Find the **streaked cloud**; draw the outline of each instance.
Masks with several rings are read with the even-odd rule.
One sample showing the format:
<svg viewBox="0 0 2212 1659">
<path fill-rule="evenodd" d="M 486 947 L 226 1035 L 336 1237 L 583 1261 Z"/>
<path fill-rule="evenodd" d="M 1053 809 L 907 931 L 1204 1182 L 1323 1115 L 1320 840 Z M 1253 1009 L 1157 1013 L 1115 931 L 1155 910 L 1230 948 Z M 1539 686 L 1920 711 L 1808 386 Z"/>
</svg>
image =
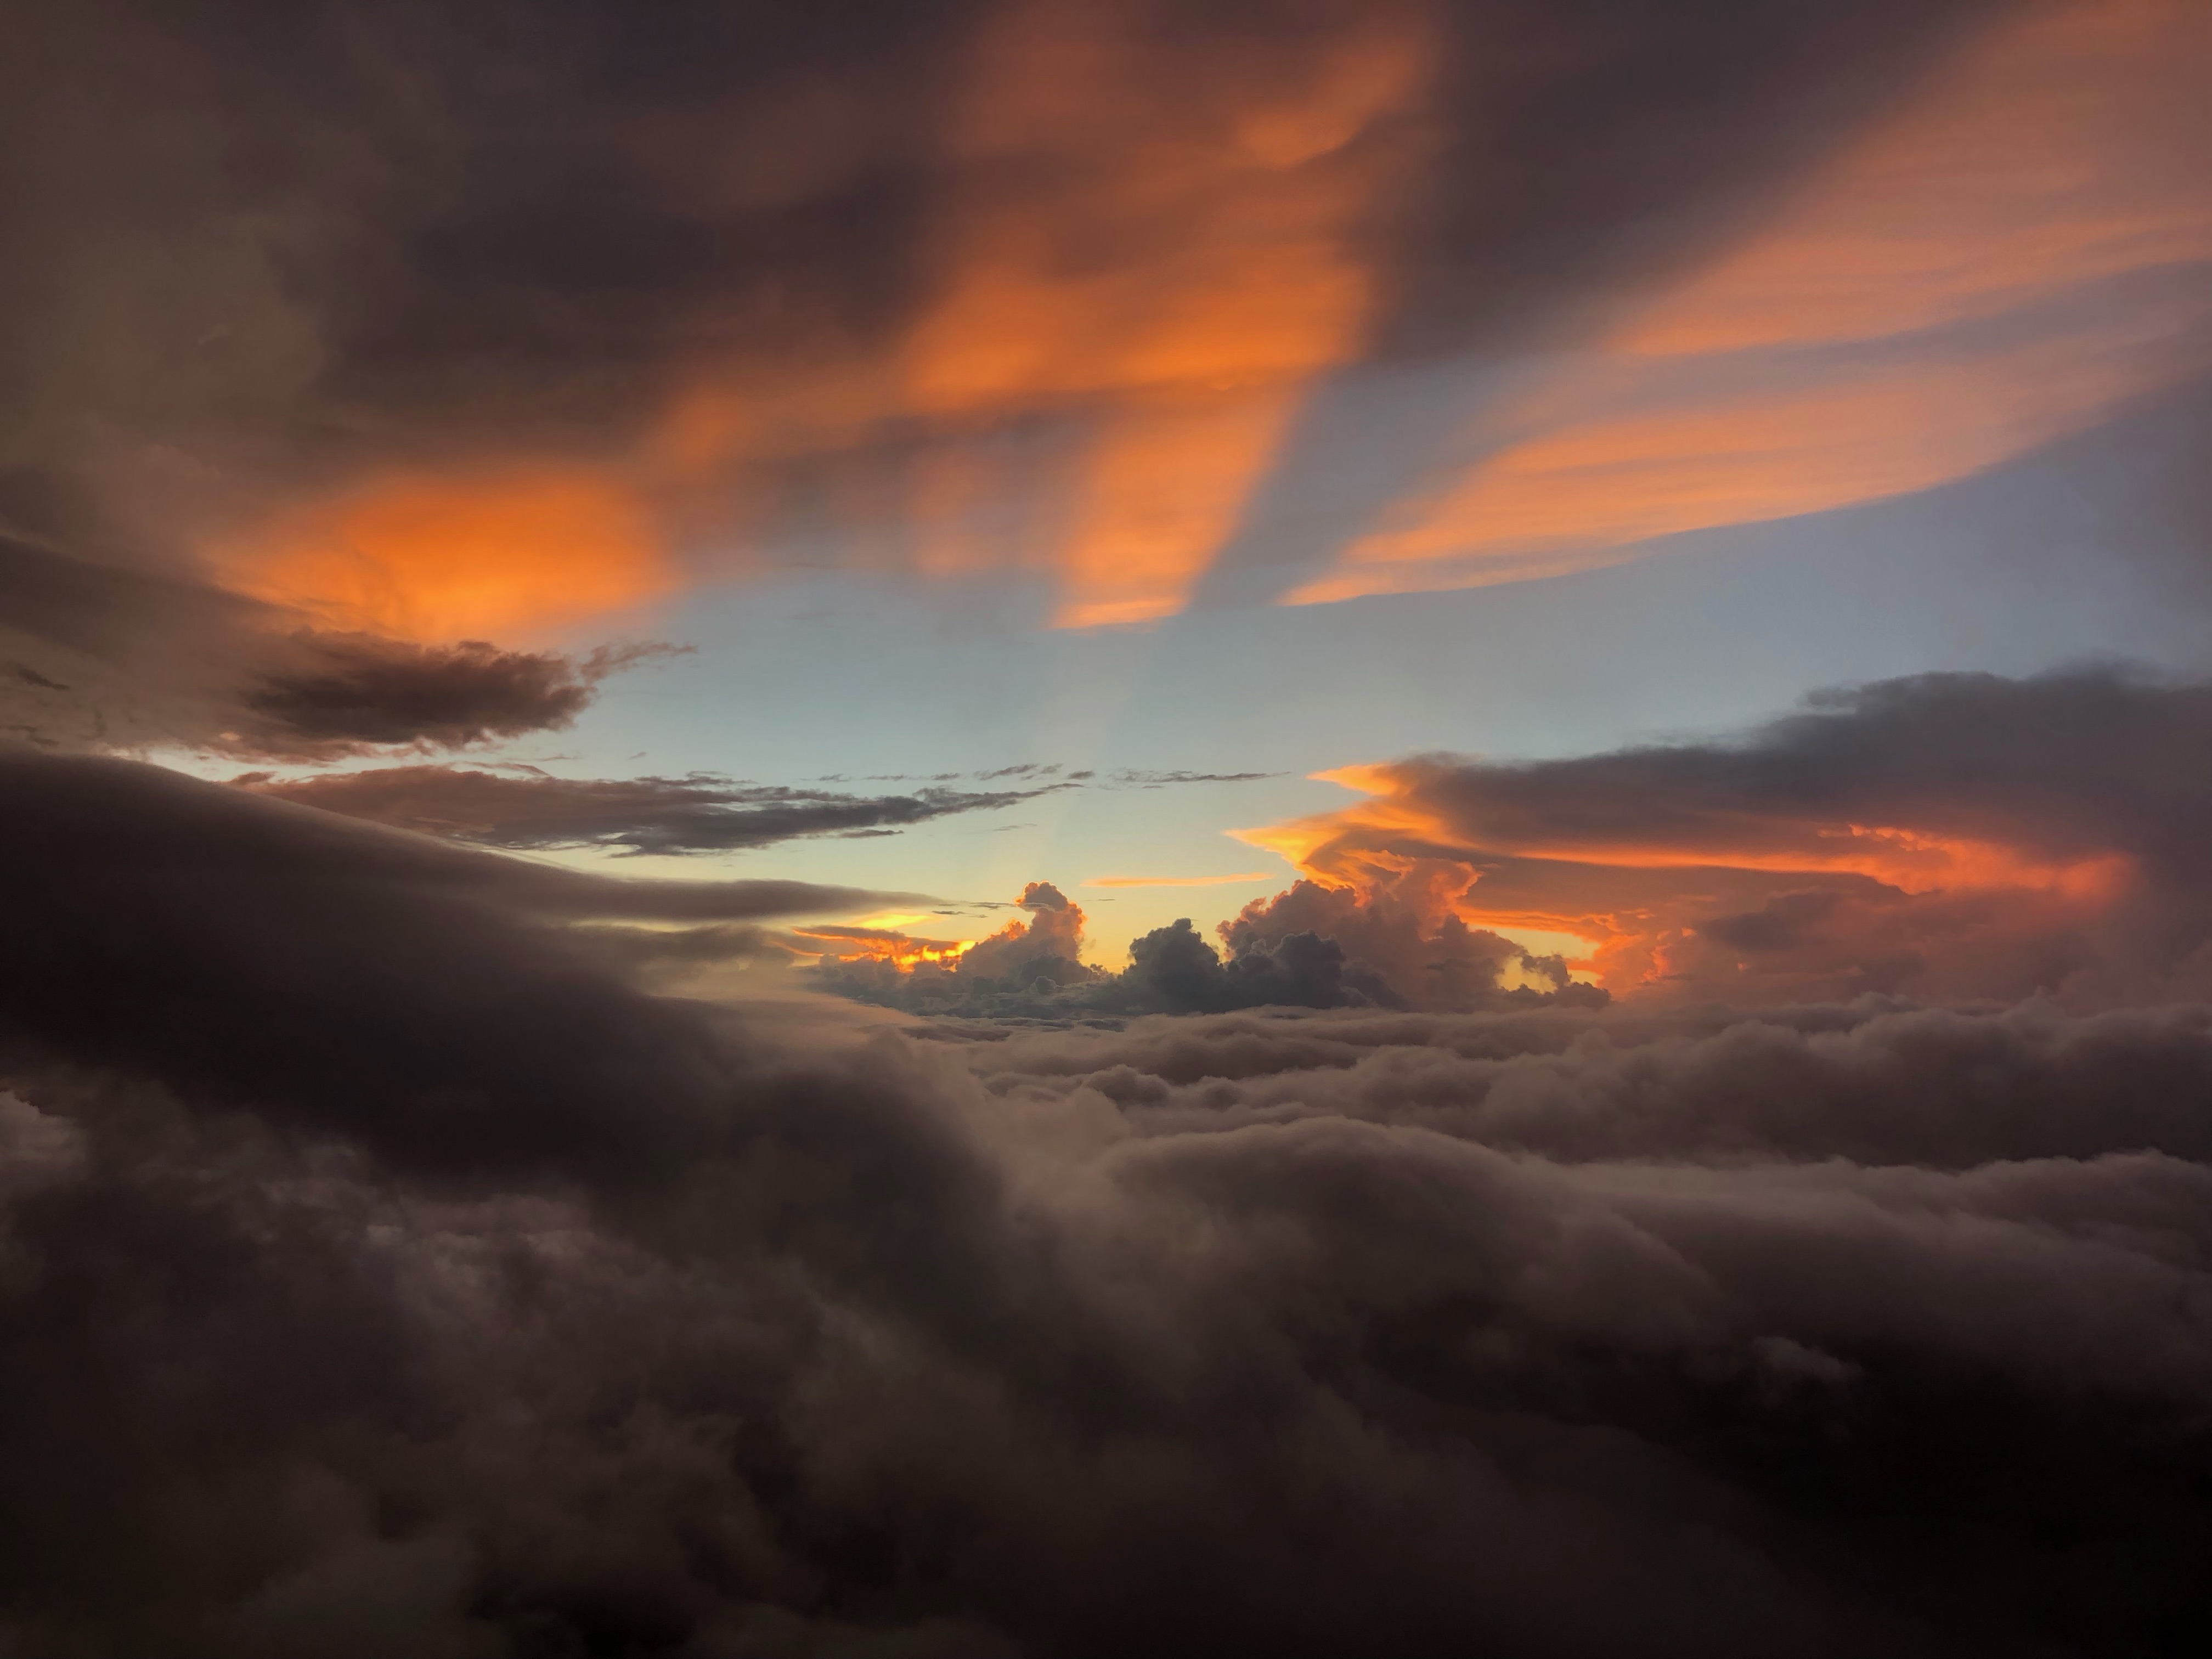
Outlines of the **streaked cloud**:
<svg viewBox="0 0 2212 1659">
<path fill-rule="evenodd" d="M 1991 30 L 1887 119 L 1811 176 L 1775 221 L 1685 283 L 1632 305 L 1596 347 L 1528 366 L 1519 388 L 1480 414 L 1461 437 L 1467 468 L 1389 506 L 1329 571 L 1292 594 L 1295 603 L 1526 579 L 1616 562 L 1646 541 L 1682 532 L 1808 514 L 1925 489 L 1979 470 L 2098 422 L 2130 402 L 2212 368 L 2212 210 L 2191 158 L 2212 149 L 2212 120 L 2201 90 L 2212 76 L 2212 17 L 2187 0 L 2041 6 Z"/>
</svg>

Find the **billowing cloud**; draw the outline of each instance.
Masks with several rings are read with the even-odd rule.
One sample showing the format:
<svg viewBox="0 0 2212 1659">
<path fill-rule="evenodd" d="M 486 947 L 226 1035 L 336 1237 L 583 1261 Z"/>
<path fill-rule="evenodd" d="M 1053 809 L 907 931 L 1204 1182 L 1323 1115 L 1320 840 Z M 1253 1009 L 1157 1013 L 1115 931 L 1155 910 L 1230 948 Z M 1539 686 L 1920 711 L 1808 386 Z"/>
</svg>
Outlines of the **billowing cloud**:
<svg viewBox="0 0 2212 1659">
<path fill-rule="evenodd" d="M 1246 836 L 1285 853 L 1348 903 L 1388 902 L 1433 926 L 1447 917 L 1528 938 L 1566 936 L 1615 989 L 1740 998 L 1813 996 L 1864 989 L 2013 998 L 2040 989 L 2100 1000 L 2197 986 L 2212 937 L 2211 799 L 2197 782 L 2212 747 L 2212 691 L 2086 670 L 2018 682 L 1985 675 L 1929 675 L 1818 696 L 1807 710 L 1729 743 L 1685 744 L 1568 760 L 1515 763 L 1424 759 L 1333 775 L 1372 794 L 1366 804 Z"/>
<path fill-rule="evenodd" d="M 1944 1012 L 1872 998 L 1771 1011 L 1237 1013 L 1093 1029 L 809 1027 L 643 994 L 599 956 L 562 951 L 541 919 L 556 889 L 601 912 L 620 888 L 109 763 L 33 758 L 11 766 L 1 882 L 13 944 L 0 995 L 2 1516 L 21 1545 L 0 1568 L 0 1620 L 31 1653 L 562 1650 L 1120 1654 L 1166 1629 L 1215 1654 L 2152 1652 L 2203 1634 L 2203 1396 L 2212 1378 L 2206 1011 Z M 1029 927 L 1066 912 L 1036 890 Z"/>
<path fill-rule="evenodd" d="M 1304 881 L 1269 900 L 1255 900 L 1218 929 L 1223 948 L 1216 948 L 1184 917 L 1128 942 L 1127 966 L 1111 973 L 1084 963 L 1085 913 L 1048 883 L 1030 883 L 1018 902 L 1030 915 L 971 945 L 838 927 L 803 930 L 799 942 L 831 940 L 816 970 L 822 988 L 867 1002 L 941 1017 L 1039 1019 L 1057 1024 L 1148 1013 L 1198 1014 L 1266 1006 L 1327 1008 L 1375 1006 L 1454 1011 L 1553 1004 L 1601 1007 L 1609 994 L 1573 978 L 1561 957 L 1539 957 L 1498 933 L 1469 928 L 1455 915 L 1436 921 L 1390 895 L 1376 896 Z"/>
</svg>

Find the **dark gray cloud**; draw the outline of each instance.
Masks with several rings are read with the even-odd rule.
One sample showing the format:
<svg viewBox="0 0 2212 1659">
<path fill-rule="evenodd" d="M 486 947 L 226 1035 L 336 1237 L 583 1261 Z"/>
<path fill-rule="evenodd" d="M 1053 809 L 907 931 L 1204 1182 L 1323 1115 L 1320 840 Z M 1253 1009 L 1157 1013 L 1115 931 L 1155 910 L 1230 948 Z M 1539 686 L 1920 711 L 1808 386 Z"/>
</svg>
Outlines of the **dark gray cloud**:
<svg viewBox="0 0 2212 1659">
<path fill-rule="evenodd" d="M 12 940 L 0 997 L 0 1628 L 26 1654 L 1124 1653 L 1146 1644 L 1216 1654 L 1806 1655 L 2189 1652 L 2207 1633 L 2204 1390 L 2212 1383 L 2212 1012 L 1945 1012 L 1878 1000 L 1768 1012 L 1540 1009 L 1451 1015 L 1370 1009 L 1139 1019 L 1122 1030 L 824 1027 L 650 996 L 544 919 L 622 913 L 612 887 L 109 762 L 12 760 L 1 881 Z M 1028 927 L 1072 909 L 1036 892 Z M 768 908 L 725 888 L 720 915 Z"/>
<path fill-rule="evenodd" d="M 149 1067 L 183 1086 L 259 1102 L 283 1097 L 319 1121 L 342 1123 L 374 1141 L 417 1135 L 484 1157 L 583 1156 L 586 1143 L 673 1148 L 688 1107 L 673 1097 L 621 1126 L 587 1127 L 588 1107 L 656 1042 L 696 1054 L 699 1040 L 642 1002 L 627 1003 L 550 924 L 561 921 L 723 922 L 862 908 L 888 896 L 793 882 L 630 883 L 475 852 L 120 762 L 9 754 L 0 759 L 10 799 L 27 804 L 0 827 L 9 909 L 25 943 L 0 982 L 0 1044 L 66 1054 L 86 1065 Z M 325 1054 L 357 1050 L 349 1081 L 327 1073 Z"/>
<path fill-rule="evenodd" d="M 563 779 L 521 767 L 499 771 L 444 765 L 419 765 L 280 780 L 266 774 L 247 775 L 234 781 L 258 793 L 352 817 L 489 845 L 517 849 L 599 846 L 667 854 L 756 848 L 800 837 L 860 832 L 1006 807 L 1067 785 L 969 793 L 933 787 L 907 795 L 864 796 L 781 786 L 751 785 L 706 775 L 612 781 Z"/>
<path fill-rule="evenodd" d="M 807 836 L 880 835 L 948 816 L 994 811 L 1052 793 L 1085 787 L 1096 775 L 1030 763 L 963 775 L 1023 786 L 990 790 L 951 789 L 939 777 L 911 793 L 873 796 L 787 786 L 753 784 L 708 775 L 576 781 L 508 763 L 496 769 L 445 764 L 401 766 L 291 778 L 251 772 L 233 781 L 259 793 L 372 821 L 509 849 L 612 847 L 647 854 L 677 854 L 755 848 Z M 504 679 L 538 691 L 541 702 L 571 697 L 580 708 L 604 659 L 588 661 L 578 675 L 557 658 L 522 656 L 467 646 L 442 650 L 393 646 L 410 664 L 446 664 L 457 688 L 481 682 L 488 693 Z M 370 704 L 379 716 L 434 741 L 441 729 L 431 721 L 440 689 L 432 673 L 416 673 L 405 696 L 385 696 Z M 1274 775 L 1124 771 L 1111 775 L 1111 781 L 1154 787 L 1188 783 L 1247 781 Z M 333 675 L 326 697 L 329 716 L 350 720 L 357 735 L 369 722 L 346 699 L 377 684 L 366 673 L 351 682 Z M 519 726 L 456 732 L 454 744 L 526 729 Z M 481 707 L 472 713 L 481 728 L 493 715 Z"/>
<path fill-rule="evenodd" d="M 1156 787 L 1179 784 L 1259 781 L 1282 775 L 1279 773 L 1255 772 L 1210 773 L 1185 770 L 1166 770 L 1163 771 L 1119 769 L 1109 775 L 1113 783 L 1145 787 Z"/>
<path fill-rule="evenodd" d="M 367 753 L 464 747 L 570 725 L 605 678 L 665 652 L 665 647 L 600 650 L 578 660 L 557 653 L 506 651 L 478 641 L 431 646 L 368 634 L 303 627 L 281 611 L 197 581 L 76 558 L 37 538 L 9 535 L 0 524 L 0 727 L 15 738 L 49 746 L 137 748 L 173 743 L 270 759 L 310 762 Z"/>
</svg>

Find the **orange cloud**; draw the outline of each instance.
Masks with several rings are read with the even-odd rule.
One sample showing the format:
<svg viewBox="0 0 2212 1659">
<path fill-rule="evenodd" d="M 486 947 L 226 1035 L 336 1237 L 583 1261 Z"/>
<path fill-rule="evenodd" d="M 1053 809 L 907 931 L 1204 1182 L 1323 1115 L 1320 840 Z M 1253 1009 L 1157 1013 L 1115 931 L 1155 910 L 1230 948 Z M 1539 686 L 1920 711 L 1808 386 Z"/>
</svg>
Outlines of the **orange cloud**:
<svg viewBox="0 0 2212 1659">
<path fill-rule="evenodd" d="M 371 482 L 333 500 L 286 514 L 244 543 L 218 550 L 214 561 L 225 580 L 257 597 L 307 611 L 327 624 L 424 640 L 506 637 L 561 625 L 658 597 L 678 581 L 646 508 L 611 479 L 590 471 L 535 468 L 465 477 L 404 473 Z"/>
<path fill-rule="evenodd" d="M 892 930 L 860 927 L 826 927 L 792 929 L 793 939 L 807 941 L 817 948 L 814 952 L 817 961 L 879 962 L 908 969 L 922 963 L 951 965 L 972 948 L 975 941 L 932 939 L 907 935 Z"/>
<path fill-rule="evenodd" d="M 1794 516 L 1923 489 L 1980 470 L 2096 422 L 2124 402 L 2212 365 L 2212 290 L 2201 279 L 2124 296 L 2089 293 L 2094 284 L 2212 261 L 2212 200 L 2202 189 L 2201 155 L 2212 151 L 2212 13 L 2193 0 L 2080 0 L 2039 9 L 1991 34 L 1905 112 L 1839 155 L 1777 221 L 1705 272 L 1631 315 L 1595 350 L 1553 365 L 1467 439 L 1479 456 L 1460 477 L 1396 506 L 1291 603 L 1529 579 L 1620 561 L 1641 541 L 1692 530 Z"/>
<path fill-rule="evenodd" d="M 977 52 L 949 144 L 963 179 L 937 235 L 935 293 L 889 358 L 819 353 L 781 364 L 719 364 L 677 401 L 647 447 L 653 464 L 675 480 L 721 480 L 714 497 L 721 540 L 767 509 L 742 480 L 794 460 L 899 448 L 896 462 L 876 453 L 867 480 L 839 477 L 839 537 L 932 574 L 1027 568 L 1058 578 L 1061 627 L 1143 623 L 1172 613 L 1232 530 L 1316 376 L 1353 355 L 1369 317 L 1376 281 L 1359 243 L 1367 204 L 1401 155 L 1353 153 L 1352 140 L 1419 93 L 1425 31 L 1411 9 L 1380 7 L 1355 28 L 1249 74 L 1236 62 L 1162 63 L 1156 41 L 1111 9 L 1048 3 L 1012 7 Z M 1041 420 L 1059 423 L 1069 444 L 1010 453 L 1005 432 Z M 1023 503 L 1013 526 L 992 524 L 993 501 Z"/>
<path fill-rule="evenodd" d="M 1448 917 L 1504 933 L 1535 951 L 1569 950 L 1617 995 L 1694 981 L 1709 993 L 1715 957 L 1743 972 L 1715 918 L 1757 931 L 1752 918 L 1817 915 L 1834 950 L 1922 961 L 1931 950 L 1979 957 L 2015 951 L 2023 935 L 2100 915 L 2132 890 L 2136 860 L 2116 850 L 2063 854 L 1940 828 L 1869 825 L 1769 810 L 1680 813 L 1625 799 L 1613 828 L 1594 825 L 1571 809 L 1489 822 L 1458 793 L 1438 793 L 1437 785 L 1457 769 L 1417 762 L 1346 769 L 1318 776 L 1371 794 L 1352 807 L 1235 834 L 1291 860 L 1305 878 L 1407 908 L 1431 930 Z M 1779 956 L 1762 965 L 1769 978 L 1832 989 L 1833 963 Z"/>
</svg>

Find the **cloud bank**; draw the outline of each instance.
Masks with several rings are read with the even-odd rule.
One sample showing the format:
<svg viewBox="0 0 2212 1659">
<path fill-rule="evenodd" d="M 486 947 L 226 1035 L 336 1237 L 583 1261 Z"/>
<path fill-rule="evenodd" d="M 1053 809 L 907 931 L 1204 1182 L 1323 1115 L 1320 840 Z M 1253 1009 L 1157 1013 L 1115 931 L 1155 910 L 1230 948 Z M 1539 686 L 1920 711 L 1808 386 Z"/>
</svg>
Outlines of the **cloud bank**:
<svg viewBox="0 0 2212 1659">
<path fill-rule="evenodd" d="M 562 947 L 560 917 L 735 918 L 825 902 L 821 893 L 582 878 L 113 763 L 11 756 L 0 883 L 14 943 L 0 987 L 0 1344 L 5 1345 L 0 1624 L 21 1653 L 826 1654 L 1449 1653 L 1558 1655 L 2185 1652 L 2206 1634 L 2203 1392 L 2212 1382 L 2212 1018 L 2203 1008 L 1948 1012 L 1875 998 L 1773 1008 L 1239 1012 L 1066 1030 L 801 1024 L 644 993 L 605 954 Z M 1016 945 L 1063 943 L 1073 906 L 1036 888 Z"/>
</svg>

